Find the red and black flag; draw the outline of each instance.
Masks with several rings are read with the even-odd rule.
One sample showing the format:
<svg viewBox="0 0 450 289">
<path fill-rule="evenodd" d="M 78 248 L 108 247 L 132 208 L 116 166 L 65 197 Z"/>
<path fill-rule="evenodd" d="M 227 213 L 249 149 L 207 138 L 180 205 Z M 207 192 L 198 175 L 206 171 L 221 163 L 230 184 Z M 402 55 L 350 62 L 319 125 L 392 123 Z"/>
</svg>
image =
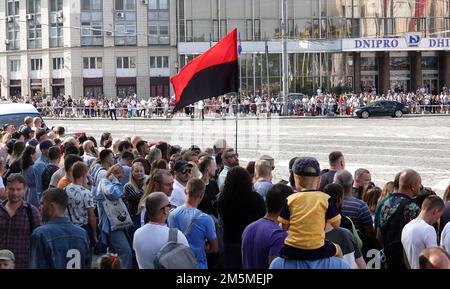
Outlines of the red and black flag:
<svg viewBox="0 0 450 289">
<path fill-rule="evenodd" d="M 235 29 L 214 46 L 190 62 L 182 68 L 178 74 L 171 78 L 171 82 L 175 91 L 176 101 L 174 112 L 200 100 L 219 96 L 231 92 L 237 92 L 239 88 L 239 74 L 238 59 L 237 36 L 237 29 Z"/>
</svg>

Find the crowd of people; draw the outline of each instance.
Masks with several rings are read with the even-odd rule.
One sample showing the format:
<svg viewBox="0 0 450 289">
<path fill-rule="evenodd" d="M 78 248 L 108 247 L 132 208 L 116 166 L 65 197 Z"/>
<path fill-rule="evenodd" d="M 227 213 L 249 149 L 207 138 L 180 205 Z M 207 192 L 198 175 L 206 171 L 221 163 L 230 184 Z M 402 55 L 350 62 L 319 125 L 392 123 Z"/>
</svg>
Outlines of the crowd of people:
<svg viewBox="0 0 450 289">
<path fill-rule="evenodd" d="M 385 184 L 373 184 L 369 168 L 361 168 L 352 173 L 346 170 L 345 156 L 337 150 L 329 154 L 329 164 L 320 164 L 314 157 L 293 157 L 285 169 L 286 180 L 275 183 L 272 176 L 276 161 L 267 154 L 241 167 L 238 154 L 223 140 L 218 140 L 209 147 L 202 149 L 194 144 L 185 148 L 164 142 L 149 142 L 138 136 L 120 137 L 104 131 L 99 140 L 86 134 L 66 135 L 63 127 L 43 128 L 40 119 L 27 117 L 19 129 L 7 124 L 2 127 L 0 150 L 0 268 L 122 268 L 131 269 L 178 268 L 219 269 L 295 269 L 320 268 L 325 269 L 378 268 L 397 269 L 414 268 L 450 268 L 450 195 L 448 187 L 442 199 L 430 189 L 422 187 L 420 173 L 410 169 L 401 171 Z M 101 256 L 99 264 L 93 264 L 93 256 Z"/>
<path fill-rule="evenodd" d="M 135 94 L 122 98 L 109 99 L 105 97 L 98 97 L 94 99 L 80 98 L 73 98 L 69 95 L 40 99 L 27 97 L 21 98 L 12 98 L 13 101 L 31 103 L 40 111 L 43 116 L 54 117 L 89 118 L 94 117 L 115 119 L 136 117 L 140 118 L 167 117 L 173 116 L 171 112 L 175 106 L 175 99 L 161 96 L 142 99 Z M 331 114 L 345 116 L 351 116 L 353 111 L 358 107 L 368 105 L 376 101 L 385 100 L 397 101 L 408 105 L 410 112 L 414 114 L 448 114 L 450 110 L 450 98 L 448 92 L 434 95 L 419 90 L 415 93 L 393 92 L 383 95 L 365 92 L 361 94 L 345 94 L 339 95 L 326 93 L 317 95 L 292 98 L 287 102 L 288 115 L 311 115 L 315 116 Z M 243 93 L 242 97 L 232 96 L 223 96 L 202 101 L 187 107 L 175 115 L 199 116 L 198 118 L 235 116 L 237 114 L 244 116 L 248 115 L 259 116 L 281 115 L 284 104 L 279 97 L 265 94 L 261 96 L 250 93 Z"/>
</svg>

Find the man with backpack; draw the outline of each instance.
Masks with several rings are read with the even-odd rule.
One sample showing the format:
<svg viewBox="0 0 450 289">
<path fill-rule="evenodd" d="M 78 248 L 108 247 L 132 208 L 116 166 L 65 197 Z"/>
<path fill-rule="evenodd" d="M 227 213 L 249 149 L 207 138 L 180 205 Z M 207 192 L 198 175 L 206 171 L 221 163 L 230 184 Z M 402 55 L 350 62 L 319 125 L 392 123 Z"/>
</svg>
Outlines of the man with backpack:
<svg viewBox="0 0 450 289">
<path fill-rule="evenodd" d="M 15 256 L 15 264 L 17 269 L 29 269 L 30 238 L 31 234 L 35 228 L 41 225 L 40 213 L 37 208 L 23 201 L 27 186 L 25 178 L 20 174 L 12 174 L 7 178 L 6 193 L 6 200 L 0 204 L 0 248 L 9 250 L 13 252 Z"/>
<path fill-rule="evenodd" d="M 187 240 L 183 233 L 176 229 L 169 229 L 166 223 L 171 205 L 167 196 L 167 195 L 161 192 L 153 192 L 147 198 L 145 204 L 146 210 L 148 213 L 150 221 L 135 232 L 133 240 L 133 248 L 135 251 L 139 269 L 155 269 L 154 262 L 158 255 L 158 260 L 161 260 L 161 254 L 157 254 L 169 243 L 169 236 L 174 239 L 173 243 L 184 245 L 184 248 L 190 248 Z"/>
<path fill-rule="evenodd" d="M 386 265 L 387 269 L 407 269 L 404 256 L 404 251 L 401 240 L 401 234 L 403 229 L 406 224 L 417 217 L 420 212 L 420 208 L 413 202 L 412 198 L 418 194 L 421 189 L 421 177 L 415 170 L 407 169 L 400 174 L 399 181 L 399 188 L 398 192 L 393 193 L 391 198 L 386 201 L 381 207 L 380 212 L 379 229 L 377 233 L 377 238 L 383 246 L 386 259 Z"/>
<path fill-rule="evenodd" d="M 206 250 L 209 253 L 217 253 L 219 248 L 215 228 L 214 220 L 208 215 L 197 208 L 203 198 L 205 191 L 205 183 L 200 179 L 192 179 L 188 181 L 185 189 L 187 196 L 185 203 L 170 212 L 168 221 L 169 227 L 179 229 L 184 233 L 197 260 L 199 270 L 200 269 L 208 269 L 206 254 Z M 207 243 L 205 245 L 205 239 Z"/>
</svg>

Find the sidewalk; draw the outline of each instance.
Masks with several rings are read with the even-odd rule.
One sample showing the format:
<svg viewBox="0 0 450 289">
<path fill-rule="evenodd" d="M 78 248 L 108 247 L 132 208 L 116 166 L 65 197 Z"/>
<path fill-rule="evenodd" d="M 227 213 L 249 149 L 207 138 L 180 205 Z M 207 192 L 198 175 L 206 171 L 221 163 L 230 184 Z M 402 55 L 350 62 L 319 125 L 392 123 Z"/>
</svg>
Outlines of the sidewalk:
<svg viewBox="0 0 450 289">
<path fill-rule="evenodd" d="M 341 116 L 313 116 L 309 115 L 305 116 L 283 116 L 273 115 L 269 117 L 263 115 L 258 117 L 253 115 L 251 116 L 239 116 L 237 119 L 240 120 L 247 120 L 280 119 L 334 119 L 332 118 L 341 119 L 358 119 L 357 117 L 353 117 L 349 115 Z M 118 121 L 168 121 L 172 120 L 201 121 L 199 118 L 192 118 L 185 116 L 175 116 L 173 117 L 159 117 L 145 118 L 141 117 L 123 118 L 118 118 Z M 97 120 L 95 121 L 104 120 L 112 120 L 109 118 L 94 117 L 90 118 L 78 118 L 56 117 L 43 117 L 44 120 L 69 120 L 78 121 Z M 450 117 L 450 114 L 409 114 L 401 116 L 404 118 L 409 118 L 432 117 Z M 235 116 L 217 117 L 205 116 L 205 121 L 215 121 L 236 120 Z M 388 115 L 384 117 L 372 117 L 368 119 L 390 118 Z"/>
</svg>

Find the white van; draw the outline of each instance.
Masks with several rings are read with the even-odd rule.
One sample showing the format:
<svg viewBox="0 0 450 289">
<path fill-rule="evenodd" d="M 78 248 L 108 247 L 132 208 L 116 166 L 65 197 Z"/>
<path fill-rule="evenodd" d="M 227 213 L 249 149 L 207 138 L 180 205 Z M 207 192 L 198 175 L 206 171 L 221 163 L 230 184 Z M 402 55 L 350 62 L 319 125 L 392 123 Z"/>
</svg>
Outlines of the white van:
<svg viewBox="0 0 450 289">
<path fill-rule="evenodd" d="M 38 111 L 34 106 L 30 104 L 18 103 L 10 103 L 0 102 L 0 126 L 7 124 L 14 125 L 17 130 L 24 122 L 24 118 L 28 116 L 33 117 L 42 117 Z M 44 126 L 44 122 L 42 119 L 42 123 Z"/>
</svg>

